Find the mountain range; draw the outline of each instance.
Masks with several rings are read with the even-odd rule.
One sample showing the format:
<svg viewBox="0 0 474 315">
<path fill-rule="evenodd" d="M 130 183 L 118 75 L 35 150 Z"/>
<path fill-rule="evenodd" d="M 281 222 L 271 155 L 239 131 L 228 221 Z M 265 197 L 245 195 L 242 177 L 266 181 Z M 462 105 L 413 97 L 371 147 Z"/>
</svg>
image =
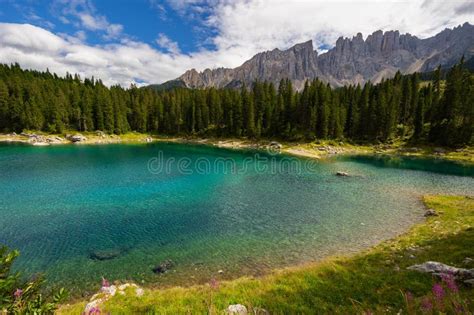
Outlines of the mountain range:
<svg viewBox="0 0 474 315">
<path fill-rule="evenodd" d="M 334 87 L 352 84 L 362 84 L 370 80 L 375 83 L 379 82 L 384 78 L 391 78 L 398 70 L 405 74 L 416 72 L 430 72 L 440 65 L 444 67 L 449 67 L 459 61 L 464 54 L 466 60 L 474 56 L 474 26 L 466 23 L 452 29 L 446 29 L 432 37 L 421 39 L 408 33 L 403 35 L 396 31 L 376 31 L 364 39 L 361 33 L 351 38 L 340 37 L 333 48 L 321 54 L 314 50 L 312 41 L 303 42 L 283 51 L 278 49 L 259 53 L 238 67 L 232 69 L 228 68 L 207 69 L 201 72 L 192 69 L 187 71 L 178 78 L 153 87 L 159 89 L 167 89 L 173 87 L 202 88 L 210 87 L 225 88 L 239 88 L 243 84 L 250 86 L 255 80 L 272 82 L 277 85 L 281 79 L 289 78 L 296 89 L 302 89 L 306 80 L 318 78 Z"/>
</svg>

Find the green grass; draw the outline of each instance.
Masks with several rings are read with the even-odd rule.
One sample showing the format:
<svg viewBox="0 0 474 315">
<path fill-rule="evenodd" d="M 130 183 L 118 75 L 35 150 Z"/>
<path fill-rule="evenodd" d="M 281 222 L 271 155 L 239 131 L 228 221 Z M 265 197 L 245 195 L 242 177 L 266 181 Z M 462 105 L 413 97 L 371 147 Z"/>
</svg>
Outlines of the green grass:
<svg viewBox="0 0 474 315">
<path fill-rule="evenodd" d="M 211 289 L 209 285 L 194 286 L 187 288 L 178 287 L 159 290 L 150 288 L 141 299 L 130 295 L 112 297 L 101 309 L 112 314 L 135 313 L 181 314 L 186 313 L 222 313 L 229 304 L 239 303 L 246 305 L 250 309 L 264 308 L 273 314 L 316 313 L 321 314 L 346 314 L 363 313 L 369 310 L 375 314 L 384 313 L 394 314 L 406 308 L 402 292 L 412 292 L 416 299 L 429 292 L 434 281 L 431 276 L 407 270 L 406 267 L 429 260 L 440 261 L 454 266 L 474 268 L 473 264 L 466 266 L 461 265 L 465 257 L 474 258 L 474 198 L 451 196 L 426 196 L 424 201 L 427 207 L 436 209 L 441 216 L 430 218 L 424 223 L 415 226 L 405 234 L 352 257 L 335 257 L 322 262 L 278 271 L 261 278 L 245 278 L 219 283 L 218 289 Z M 60 313 L 69 314 L 80 314 L 83 310 L 85 301 L 61 307 Z M 470 300 L 474 295 L 474 289 L 462 288 L 461 295 Z"/>
</svg>

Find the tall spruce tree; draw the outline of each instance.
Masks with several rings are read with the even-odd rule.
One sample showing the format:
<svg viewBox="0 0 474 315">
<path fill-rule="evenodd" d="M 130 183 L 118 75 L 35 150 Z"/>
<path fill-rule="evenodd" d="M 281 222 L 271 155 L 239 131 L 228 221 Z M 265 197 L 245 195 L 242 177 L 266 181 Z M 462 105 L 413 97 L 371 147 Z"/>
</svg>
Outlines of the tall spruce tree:
<svg viewBox="0 0 474 315">
<path fill-rule="evenodd" d="M 341 138 L 387 141 L 395 136 L 397 124 L 403 132 L 399 135 L 421 141 L 428 135 L 427 140 L 444 145 L 460 145 L 472 142 L 474 119 L 474 80 L 472 74 L 460 64 L 449 70 L 444 81 L 440 67 L 435 71 L 432 85 L 421 84 L 418 74 L 405 76 L 398 73 L 393 77 L 376 84 L 368 82 L 363 86 L 347 86 L 335 89 L 317 79 L 305 83 L 301 91 L 294 90 L 290 80 L 282 79 L 276 91 L 274 84 L 266 82 L 257 82 L 250 88 L 244 86 L 239 90 L 210 88 L 193 90 L 182 88 L 160 91 L 132 86 L 126 89 L 119 86 L 107 87 L 99 80 L 68 74 L 63 78 L 49 72 L 22 70 L 19 65 L 0 65 L 0 131 L 7 132 L 35 129 L 53 132 L 64 132 L 75 130 L 87 132 L 98 130 L 119 134 L 132 131 L 166 134 L 191 134 L 221 136 L 275 137 L 288 139 Z"/>
</svg>

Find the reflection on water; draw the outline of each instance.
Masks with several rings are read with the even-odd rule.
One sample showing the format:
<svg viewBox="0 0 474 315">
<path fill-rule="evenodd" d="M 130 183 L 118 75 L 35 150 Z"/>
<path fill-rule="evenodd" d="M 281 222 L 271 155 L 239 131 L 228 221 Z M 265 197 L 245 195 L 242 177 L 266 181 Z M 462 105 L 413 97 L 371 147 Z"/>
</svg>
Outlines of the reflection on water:
<svg viewBox="0 0 474 315">
<path fill-rule="evenodd" d="M 384 155 L 368 156 L 364 156 L 359 156 L 343 157 L 339 160 L 350 160 L 379 167 L 390 168 L 417 170 L 442 174 L 465 176 L 474 176 L 474 166 L 471 166 L 458 162 L 439 159 L 413 157 L 391 156 Z"/>
</svg>

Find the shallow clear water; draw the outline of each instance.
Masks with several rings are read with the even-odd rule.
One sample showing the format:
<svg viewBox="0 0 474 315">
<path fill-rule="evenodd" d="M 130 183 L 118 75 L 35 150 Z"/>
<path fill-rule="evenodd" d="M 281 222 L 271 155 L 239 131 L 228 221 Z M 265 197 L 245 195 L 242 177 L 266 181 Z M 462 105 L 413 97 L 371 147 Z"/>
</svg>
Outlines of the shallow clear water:
<svg viewBox="0 0 474 315">
<path fill-rule="evenodd" d="M 269 155 L 250 151 L 240 152 L 201 146 L 172 144 L 36 147 L 16 144 L 0 144 L 0 242 L 22 251 L 15 268 L 29 274 L 45 272 L 50 284 L 65 286 L 79 292 L 85 288 L 95 288 L 103 276 L 111 280 L 131 280 L 157 285 L 188 284 L 207 281 L 221 269 L 225 272 L 220 278 L 230 278 L 242 275 L 259 275 L 273 268 L 306 262 L 334 254 L 345 254 L 371 245 L 402 232 L 415 221 L 422 219 L 423 209 L 420 198 L 423 194 L 436 193 L 474 195 L 474 168 L 441 161 L 381 157 L 375 158 L 355 157 L 316 162 L 311 160 Z M 89 259 L 93 250 L 112 250 L 121 252 L 117 258 L 103 261 Z M 155 275 L 151 269 L 165 259 L 171 259 L 175 264 L 170 273 Z M 345 178 L 333 175 L 341 169 L 355 176 Z M 228 165 L 220 164 L 222 157 L 228 158 Z"/>
</svg>

